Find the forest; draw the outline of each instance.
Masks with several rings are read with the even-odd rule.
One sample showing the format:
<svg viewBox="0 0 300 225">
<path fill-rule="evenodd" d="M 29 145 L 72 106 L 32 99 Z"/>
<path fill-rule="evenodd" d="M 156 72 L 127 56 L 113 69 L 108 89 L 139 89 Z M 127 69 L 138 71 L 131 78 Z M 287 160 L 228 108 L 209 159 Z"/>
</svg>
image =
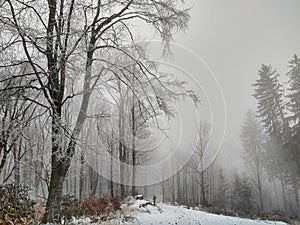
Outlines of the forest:
<svg viewBox="0 0 300 225">
<path fill-rule="evenodd" d="M 276 65 L 262 65 L 253 76 L 257 80 L 250 84 L 255 107 L 249 106 L 239 132 L 239 154 L 230 155 L 226 149 L 232 148 L 224 145 L 218 147 L 210 143 L 216 131 L 212 120 L 199 116 L 191 135 L 185 134 L 190 142 L 184 146 L 176 147 L 169 135 L 173 131 L 161 120 L 170 121 L 179 116 L 178 110 L 185 101 L 197 109 L 207 107 L 202 94 L 191 86 L 188 80 L 162 68 L 159 62 L 151 58 L 151 46 L 145 41 L 149 34 L 160 40 L 162 57 L 172 57 L 171 43 L 179 33 L 188 33 L 188 26 L 191 19 L 191 9 L 179 0 L 59 0 L 39 1 L 35 0 L 0 0 L 0 224 L 67 224 L 63 220 L 86 216 L 104 218 L 115 215 L 130 198 L 142 195 L 146 199 L 153 199 L 146 203 L 155 206 L 155 201 L 205 211 L 210 213 L 256 219 L 277 220 L 289 223 L 300 218 L 300 57 L 295 53 L 287 63 L 287 71 L 281 74 L 275 69 Z M 241 163 L 239 167 L 230 167 L 231 162 L 223 159 L 224 154 L 233 161 L 237 159 Z M 156 140 L 158 136 L 163 139 L 163 144 Z M 165 145 L 170 140 L 171 146 Z"/>
</svg>

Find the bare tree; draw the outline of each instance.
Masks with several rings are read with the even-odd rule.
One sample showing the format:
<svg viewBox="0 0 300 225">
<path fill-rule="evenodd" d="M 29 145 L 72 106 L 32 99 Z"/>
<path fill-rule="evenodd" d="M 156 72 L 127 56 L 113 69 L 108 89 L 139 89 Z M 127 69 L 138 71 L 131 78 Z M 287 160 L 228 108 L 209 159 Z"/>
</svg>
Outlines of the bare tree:
<svg viewBox="0 0 300 225">
<path fill-rule="evenodd" d="M 24 89 L 18 89 L 18 87 L 26 86 L 30 84 L 29 80 L 21 76 L 13 79 L 15 73 L 26 73 L 26 66 L 18 66 L 18 67 L 10 69 L 5 68 L 0 78 L 0 121 L 0 174 L 3 178 L 2 182 L 5 183 L 11 176 L 14 171 L 15 173 L 16 184 L 20 182 L 20 161 L 26 152 L 23 148 L 22 141 L 27 139 L 27 133 L 28 129 L 26 129 L 30 124 L 39 114 L 35 113 L 37 108 L 30 102 L 26 102 L 26 95 L 30 95 L 29 91 L 27 94 Z M 11 166 L 7 163 L 11 157 L 13 157 L 14 165 L 6 171 L 4 175 L 4 169 Z"/>
<path fill-rule="evenodd" d="M 186 10 L 177 10 L 177 0 L 160 1 L 144 0 L 109 1 L 63 1 L 50 0 L 46 2 L 36 1 L 14 1 L 8 0 L 1 2 L 0 20 L 3 36 L 0 48 L 3 55 L 8 55 L 1 60 L 1 67 L 12 67 L 16 65 L 26 63 L 30 65 L 32 73 L 27 75 L 34 77 L 30 85 L 19 87 L 41 91 L 45 100 L 40 103 L 31 98 L 26 99 L 37 104 L 46 109 L 51 118 L 52 145 L 51 150 L 51 177 L 45 215 L 43 222 L 52 222 L 59 214 L 63 184 L 71 162 L 79 136 L 86 118 L 92 91 L 105 80 L 103 76 L 112 67 L 119 69 L 123 66 L 116 64 L 110 52 L 114 51 L 127 56 L 139 65 L 139 70 L 147 77 L 155 77 L 142 62 L 137 60 L 126 52 L 126 42 L 134 45 L 134 35 L 130 29 L 130 21 L 140 20 L 151 25 L 166 44 L 171 40 L 174 31 L 185 29 L 189 18 Z M 81 94 L 78 112 L 71 125 L 67 126 L 63 120 L 63 108 L 69 99 Z M 76 93 L 72 88 L 75 80 L 82 82 L 82 86 L 78 84 Z M 15 51 L 19 53 L 11 57 L 10 53 Z M 67 148 L 61 143 L 68 141 Z M 122 81 L 127 80 L 124 75 Z"/>
<path fill-rule="evenodd" d="M 208 179 L 208 168 L 206 165 L 207 160 L 209 159 L 208 144 L 210 137 L 210 125 L 206 122 L 201 122 L 199 126 L 198 132 L 196 138 L 197 136 L 197 143 L 195 147 L 195 151 L 191 159 L 188 164 L 188 165 L 191 169 L 191 173 L 190 174 L 193 180 L 196 182 L 200 185 L 201 195 L 201 201 L 200 201 L 202 205 L 207 206 L 208 204 L 208 196 L 207 196 L 209 184 Z"/>
</svg>

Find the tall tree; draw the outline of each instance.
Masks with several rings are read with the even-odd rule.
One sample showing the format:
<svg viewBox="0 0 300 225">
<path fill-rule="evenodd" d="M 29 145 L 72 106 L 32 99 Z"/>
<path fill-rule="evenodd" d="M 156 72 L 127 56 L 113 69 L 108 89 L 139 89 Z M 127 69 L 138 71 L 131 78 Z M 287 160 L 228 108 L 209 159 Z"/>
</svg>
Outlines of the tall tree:
<svg viewBox="0 0 300 225">
<path fill-rule="evenodd" d="M 218 177 L 217 187 L 216 192 L 216 197 L 215 202 L 216 206 L 220 207 L 221 208 L 225 208 L 226 206 L 226 198 L 229 187 L 228 185 L 228 181 L 227 181 L 225 176 L 223 172 L 224 171 L 220 169 L 218 172 L 219 172 Z"/>
<path fill-rule="evenodd" d="M 260 70 L 258 72 L 259 77 L 253 85 L 254 87 L 254 93 L 253 95 L 256 99 L 258 103 L 257 110 L 258 115 L 261 119 L 261 121 L 266 130 L 268 134 L 282 143 L 287 128 L 287 124 L 284 115 L 283 90 L 283 88 L 278 79 L 279 73 L 275 70 L 273 70 L 271 65 L 262 65 Z"/>
<path fill-rule="evenodd" d="M 246 213 L 249 214 L 253 209 L 253 199 L 252 186 L 248 180 L 247 177 L 240 177 L 240 175 L 236 174 L 234 178 L 233 185 L 232 193 L 233 201 L 233 209 L 241 211 L 242 213 Z"/>
<path fill-rule="evenodd" d="M 32 95 L 32 93 L 23 89 L 19 89 L 18 87 L 30 86 L 31 80 L 21 75 L 28 72 L 28 67 L 26 66 L 19 66 L 15 68 L 5 68 L 0 75 L 0 174 L 2 177 L 1 182 L 5 183 L 9 179 L 14 171 L 17 184 L 20 180 L 20 161 L 26 152 L 26 150 L 22 148 L 22 139 L 26 138 L 26 128 L 28 128 L 32 120 L 38 116 L 36 112 L 37 106 L 30 102 L 26 101 L 27 96 Z M 14 166 L 8 165 L 9 159 L 13 154 Z M 8 172 L 4 175 L 4 169 L 8 166 Z M 34 96 L 35 100 L 38 96 Z"/>
<path fill-rule="evenodd" d="M 264 160 L 263 138 L 261 129 L 258 124 L 256 120 L 254 115 L 250 109 L 246 114 L 245 120 L 243 125 L 240 137 L 243 149 L 243 153 L 242 157 L 247 165 L 246 165 L 250 170 L 250 174 L 248 174 L 253 180 L 253 182 L 259 197 L 259 203 L 261 210 L 265 210 L 264 209 L 263 183 L 265 178 L 264 175 L 263 165 L 264 163 L 263 158 Z"/>
<path fill-rule="evenodd" d="M 208 204 L 208 190 L 210 183 L 209 185 L 208 178 L 208 169 L 205 164 L 209 157 L 208 146 L 209 141 L 210 137 L 211 128 L 209 124 L 206 122 L 200 122 L 198 131 L 197 136 L 197 143 L 195 149 L 195 151 L 191 159 L 188 164 L 192 171 L 191 170 L 191 175 L 192 179 L 200 185 L 201 195 L 201 201 L 200 201 L 203 206 L 207 206 Z"/>
<path fill-rule="evenodd" d="M 295 54 L 289 64 L 290 71 L 287 74 L 289 78 L 290 92 L 288 96 L 289 101 L 288 106 L 289 111 L 293 114 L 288 118 L 291 120 L 291 135 L 287 146 L 290 151 L 290 153 L 296 165 L 298 172 L 298 177 L 300 177 L 300 140 L 300 85 L 300 58 Z"/>
<path fill-rule="evenodd" d="M 287 74 L 289 78 L 290 92 L 288 96 L 289 101 L 288 102 L 288 108 L 292 115 L 289 117 L 291 126 L 291 134 L 287 142 L 284 147 L 288 151 L 290 162 L 292 162 L 290 165 L 292 173 L 292 185 L 294 190 L 296 203 L 298 210 L 300 207 L 299 193 L 300 171 L 300 58 L 295 54 L 289 64 L 290 71 Z M 297 213 L 300 214 L 300 209 Z"/>
<path fill-rule="evenodd" d="M 297 80 L 297 56 L 290 63 L 291 69 L 289 73 L 291 86 L 292 86 L 290 96 L 289 94 L 290 100 L 287 106 L 284 101 L 283 88 L 279 81 L 279 75 L 277 71 L 273 70 L 271 66 L 263 65 L 259 71 L 259 78 L 253 86 L 255 87 L 255 92 L 253 95 L 258 101 L 257 113 L 261 120 L 263 126 L 269 136 L 265 145 L 266 151 L 264 155 L 265 157 L 265 167 L 271 176 L 275 176 L 280 179 L 282 190 L 283 199 L 286 199 L 284 187 L 286 182 L 292 183 L 295 192 L 295 196 L 299 206 L 299 198 L 297 188 L 297 175 L 294 171 L 299 171 L 297 164 L 297 155 L 295 152 L 298 140 L 295 135 L 296 135 L 295 129 L 291 129 L 289 125 L 290 123 L 289 118 L 295 119 L 295 113 L 297 110 Z M 293 113 L 292 117 L 286 117 L 285 113 L 288 109 Z"/>
</svg>

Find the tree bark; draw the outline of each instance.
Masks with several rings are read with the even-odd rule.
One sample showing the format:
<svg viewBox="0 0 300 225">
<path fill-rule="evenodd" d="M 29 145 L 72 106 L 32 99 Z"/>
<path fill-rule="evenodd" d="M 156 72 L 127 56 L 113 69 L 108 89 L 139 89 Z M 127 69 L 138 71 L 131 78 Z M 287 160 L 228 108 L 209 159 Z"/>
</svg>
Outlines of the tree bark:
<svg viewBox="0 0 300 225">
<path fill-rule="evenodd" d="M 136 178 L 136 145 L 135 140 L 136 132 L 135 117 L 135 113 L 134 100 L 135 102 L 134 96 L 134 92 L 133 95 L 133 105 L 131 109 L 132 131 L 132 147 L 131 145 L 132 151 L 132 196 L 135 196 L 136 194 L 135 182 Z"/>
<path fill-rule="evenodd" d="M 52 163 L 52 167 L 51 178 L 48 197 L 46 207 L 46 212 L 43 218 L 42 223 L 46 223 L 50 221 L 53 222 L 59 222 L 59 216 L 61 204 L 62 196 L 63 183 L 67 172 L 70 165 L 70 160 L 68 160 L 63 163 L 60 162 L 55 159 L 53 159 Z"/>
<path fill-rule="evenodd" d="M 120 97 L 119 108 L 118 126 L 119 132 L 119 151 L 120 171 L 120 185 L 121 195 L 121 199 L 124 199 L 125 197 L 125 184 L 124 186 L 125 178 L 125 169 L 124 165 L 126 158 L 126 147 L 124 143 L 124 117 L 123 98 L 122 91 L 121 82 L 118 78 L 117 83 L 118 81 L 118 89 Z"/>
<path fill-rule="evenodd" d="M 85 161 L 83 155 L 84 154 L 81 154 L 80 159 L 80 175 L 79 190 L 79 199 L 82 200 L 83 200 L 84 183 L 84 165 Z"/>
<path fill-rule="evenodd" d="M 14 145 L 13 148 L 14 162 L 15 166 L 14 173 L 14 180 L 15 184 L 19 185 L 20 183 L 20 172 L 21 174 L 20 167 L 20 161 L 21 145 L 21 139 L 19 142 L 19 146 L 18 149 L 15 143 L 12 144 Z"/>
</svg>

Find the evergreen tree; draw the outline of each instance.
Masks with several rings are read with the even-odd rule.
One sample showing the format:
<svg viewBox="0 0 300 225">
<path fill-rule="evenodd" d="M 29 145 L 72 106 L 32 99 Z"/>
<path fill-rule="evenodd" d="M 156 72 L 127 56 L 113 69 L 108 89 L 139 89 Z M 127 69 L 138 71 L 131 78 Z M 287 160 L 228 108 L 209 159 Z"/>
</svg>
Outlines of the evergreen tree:
<svg viewBox="0 0 300 225">
<path fill-rule="evenodd" d="M 253 95 L 258 102 L 257 111 L 258 115 L 261 119 L 261 121 L 266 130 L 269 135 L 275 138 L 279 141 L 283 141 L 284 136 L 283 136 L 286 130 L 286 124 L 284 116 L 283 92 L 283 88 L 278 79 L 279 75 L 277 71 L 272 69 L 271 65 L 262 65 L 260 70 L 258 71 L 259 77 L 253 85 L 255 89 L 253 90 L 255 91 Z"/>
<path fill-rule="evenodd" d="M 215 204 L 219 207 L 222 208 L 226 208 L 226 198 L 228 190 L 228 182 L 225 177 L 222 169 L 219 170 L 218 183 L 218 187 Z"/>
<path fill-rule="evenodd" d="M 292 119 L 294 123 L 293 127 L 294 129 L 295 130 L 300 128 L 300 59 L 296 54 L 292 57 L 294 58 L 289 62 L 289 66 L 290 70 L 287 74 L 289 78 L 290 92 L 288 96 L 289 100 L 288 107 L 292 114 L 289 119 Z"/>
<path fill-rule="evenodd" d="M 285 146 L 289 153 L 291 158 L 294 162 L 295 165 L 298 172 L 298 178 L 300 175 L 300 58 L 295 54 L 289 64 L 290 71 L 287 74 L 289 78 L 290 89 L 289 90 L 290 92 L 288 96 L 289 99 L 288 108 L 292 115 L 289 117 L 291 126 L 291 133 L 290 138 L 288 142 Z"/>
<path fill-rule="evenodd" d="M 289 139 L 284 146 L 286 153 L 286 157 L 290 163 L 288 165 L 290 172 L 291 170 L 290 177 L 290 183 L 292 186 L 294 191 L 296 204 L 298 211 L 297 213 L 300 215 L 300 203 L 299 196 L 298 191 L 299 193 L 300 171 L 300 58 L 295 54 L 289 64 L 290 71 L 286 74 L 289 78 L 290 92 L 288 96 L 288 108 L 292 115 L 289 117 L 291 126 L 291 131 Z"/>
<path fill-rule="evenodd" d="M 259 77 L 254 85 L 254 93 L 253 95 L 256 99 L 258 103 L 257 110 L 258 116 L 261 120 L 261 123 L 265 129 L 267 135 L 269 136 L 265 144 L 264 165 L 270 176 L 278 178 L 281 182 L 283 198 L 285 198 L 284 189 L 285 177 L 292 172 L 288 167 L 290 161 L 287 157 L 286 151 L 283 150 L 284 144 L 288 140 L 290 135 L 288 123 L 284 113 L 286 105 L 284 105 L 283 98 L 283 88 L 278 79 L 279 75 L 277 71 L 272 69 L 271 65 L 262 65 L 260 70 L 258 72 Z"/>
<path fill-rule="evenodd" d="M 234 178 L 233 185 L 233 209 L 239 211 L 239 213 L 243 213 L 250 214 L 253 209 L 253 199 L 252 186 L 246 177 L 241 178 L 237 173 Z"/>
<path fill-rule="evenodd" d="M 245 177 L 244 176 L 242 180 L 241 199 L 244 204 L 243 206 L 243 210 L 247 213 L 251 213 L 253 210 L 254 209 L 253 204 L 253 188 L 251 184 L 247 178 Z"/>
</svg>

